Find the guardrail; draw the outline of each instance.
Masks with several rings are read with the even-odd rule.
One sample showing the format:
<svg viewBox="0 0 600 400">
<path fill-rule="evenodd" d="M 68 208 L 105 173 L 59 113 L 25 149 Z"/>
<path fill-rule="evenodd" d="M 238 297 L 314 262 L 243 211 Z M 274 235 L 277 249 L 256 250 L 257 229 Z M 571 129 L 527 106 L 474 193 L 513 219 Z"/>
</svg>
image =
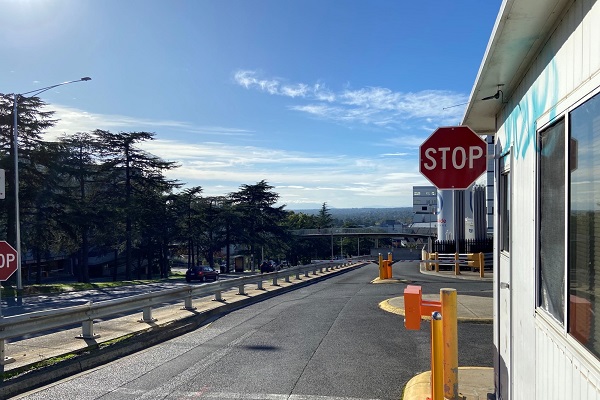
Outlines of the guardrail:
<svg viewBox="0 0 600 400">
<path fill-rule="evenodd" d="M 258 289 L 262 289 L 264 281 L 272 280 L 273 286 L 278 286 L 278 280 L 284 280 L 290 283 L 290 277 L 295 276 L 298 281 L 303 273 L 307 278 L 311 274 L 316 275 L 320 272 L 338 269 L 352 263 L 344 261 L 330 261 L 320 263 L 294 267 L 274 272 L 216 281 L 212 283 L 200 285 L 192 285 L 105 301 L 56 309 L 40 311 L 5 317 L 0 317 L 0 365 L 3 371 L 3 366 L 13 361 L 10 357 L 5 357 L 5 341 L 12 338 L 46 332 L 66 327 L 71 327 L 75 324 L 82 324 L 82 333 L 79 337 L 83 339 L 93 339 L 97 337 L 94 333 L 94 320 L 115 316 L 127 313 L 132 314 L 138 311 L 142 311 L 142 322 L 153 322 L 152 309 L 162 305 L 175 303 L 183 299 L 185 309 L 194 310 L 193 299 L 214 295 L 216 301 L 222 301 L 222 292 L 237 288 L 240 295 L 244 295 L 246 285 L 257 285 Z"/>
<path fill-rule="evenodd" d="M 493 264 L 493 254 L 489 253 L 425 253 L 423 259 L 426 263 L 427 270 L 435 269 L 438 273 L 440 265 L 453 266 L 455 275 L 460 275 L 460 266 L 469 267 L 475 269 L 479 269 L 480 277 L 483 278 L 486 265 L 492 268 Z"/>
</svg>

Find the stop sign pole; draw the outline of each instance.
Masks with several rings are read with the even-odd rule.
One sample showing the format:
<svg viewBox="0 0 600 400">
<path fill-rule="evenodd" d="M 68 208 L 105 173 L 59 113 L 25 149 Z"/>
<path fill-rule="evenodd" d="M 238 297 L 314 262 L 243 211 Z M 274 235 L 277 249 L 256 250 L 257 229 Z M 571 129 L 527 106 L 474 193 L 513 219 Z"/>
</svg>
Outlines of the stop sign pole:
<svg viewBox="0 0 600 400">
<path fill-rule="evenodd" d="M 5 241 L 0 241 L 0 282 L 6 281 L 17 271 L 18 267 L 18 262 L 17 252 L 10 244 Z M 2 317 L 1 292 L 1 282 L 0 285 L 0 317 Z"/>
<path fill-rule="evenodd" d="M 464 190 L 471 186 L 487 169 L 486 144 L 478 135 L 467 126 L 438 127 L 420 146 L 420 171 L 438 190 Z M 456 220 L 456 202 L 453 201 L 454 233 L 458 254 L 459 250 L 458 235 L 458 224 Z M 456 193 L 453 193 L 453 199 L 456 199 Z"/>
</svg>

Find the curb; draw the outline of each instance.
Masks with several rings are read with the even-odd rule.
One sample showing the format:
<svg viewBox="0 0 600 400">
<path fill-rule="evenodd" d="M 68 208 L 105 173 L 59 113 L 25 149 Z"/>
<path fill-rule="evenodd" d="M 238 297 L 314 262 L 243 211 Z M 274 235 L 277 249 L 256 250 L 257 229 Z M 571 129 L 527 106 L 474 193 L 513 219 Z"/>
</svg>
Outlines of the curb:
<svg viewBox="0 0 600 400">
<path fill-rule="evenodd" d="M 386 299 L 378 304 L 379 308 L 384 311 L 402 316 L 405 316 L 405 309 L 391 305 L 389 302 L 390 299 Z M 486 318 L 466 317 L 462 317 L 458 316 L 456 321 L 462 322 L 480 324 L 493 324 L 493 318 Z M 431 316 L 421 316 L 421 320 L 427 321 L 431 321 Z"/>
<path fill-rule="evenodd" d="M 485 389 L 493 389 L 493 382 L 489 382 L 492 386 L 488 388 L 484 385 L 476 389 L 474 387 L 473 382 L 465 382 L 465 391 L 460 391 L 461 374 L 467 380 L 473 380 L 473 376 L 469 377 L 465 375 L 478 375 L 482 373 L 486 373 L 493 372 L 494 369 L 490 367 L 459 367 L 459 399 L 484 399 L 489 398 L 489 391 Z M 408 381 L 403 390 L 403 400 L 423 400 L 431 398 L 431 371 L 425 371 L 415 376 Z"/>
</svg>

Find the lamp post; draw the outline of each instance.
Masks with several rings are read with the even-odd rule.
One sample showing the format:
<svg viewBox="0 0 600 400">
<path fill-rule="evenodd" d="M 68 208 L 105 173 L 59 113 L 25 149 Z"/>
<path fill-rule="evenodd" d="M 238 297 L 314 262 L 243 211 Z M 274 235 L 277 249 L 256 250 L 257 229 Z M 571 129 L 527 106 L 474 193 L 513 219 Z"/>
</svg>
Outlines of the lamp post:
<svg viewBox="0 0 600 400">
<path fill-rule="evenodd" d="M 18 149 L 18 106 L 19 96 L 30 94 L 26 97 L 32 97 L 51 89 L 64 85 L 77 82 L 88 81 L 92 79 L 89 77 L 84 77 L 77 80 L 68 81 L 53 85 L 19 94 L 17 93 L 14 94 L 14 104 L 13 115 L 14 119 L 13 126 L 13 131 L 14 171 L 14 190 L 15 224 L 15 247 L 17 254 L 17 290 L 23 290 L 22 280 L 21 251 L 20 228 L 19 190 Z"/>
</svg>

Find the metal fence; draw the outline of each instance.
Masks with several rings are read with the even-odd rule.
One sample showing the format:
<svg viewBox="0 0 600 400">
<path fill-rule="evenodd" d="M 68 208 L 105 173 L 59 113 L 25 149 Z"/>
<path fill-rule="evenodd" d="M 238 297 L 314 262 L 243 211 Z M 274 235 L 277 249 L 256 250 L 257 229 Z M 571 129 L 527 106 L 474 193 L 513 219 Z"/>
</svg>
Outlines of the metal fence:
<svg viewBox="0 0 600 400">
<path fill-rule="evenodd" d="M 474 239 L 458 240 L 458 252 L 457 247 L 456 240 L 437 240 L 433 242 L 433 246 L 432 253 L 493 253 L 493 238 L 486 238 L 484 239 Z"/>
</svg>

